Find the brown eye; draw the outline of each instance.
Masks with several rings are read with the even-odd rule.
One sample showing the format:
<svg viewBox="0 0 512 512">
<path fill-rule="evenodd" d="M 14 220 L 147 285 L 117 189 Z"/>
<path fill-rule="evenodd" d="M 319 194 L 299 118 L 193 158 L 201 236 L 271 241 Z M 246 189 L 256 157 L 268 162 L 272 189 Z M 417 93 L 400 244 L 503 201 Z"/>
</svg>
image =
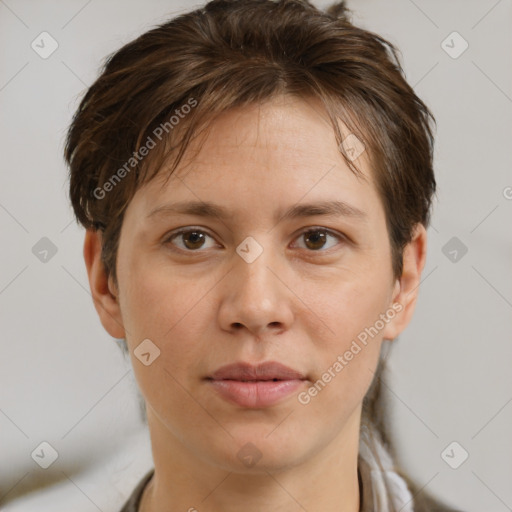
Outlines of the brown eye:
<svg viewBox="0 0 512 512">
<path fill-rule="evenodd" d="M 325 229 L 318 229 L 311 229 L 307 231 L 302 233 L 298 238 L 305 241 L 305 248 L 313 251 L 320 252 L 324 252 L 320 249 L 329 249 L 337 244 L 325 247 L 330 237 L 331 238 L 340 241 L 342 237 L 331 233 L 331 232 Z"/>
<path fill-rule="evenodd" d="M 305 234 L 306 246 L 311 249 L 318 249 L 322 248 L 325 244 L 326 240 L 326 236 L 324 232 L 316 231 L 314 232 L 309 232 Z"/>
<path fill-rule="evenodd" d="M 190 231 L 182 234 L 182 240 L 184 241 L 184 245 L 189 249 L 196 249 L 201 247 L 204 243 L 204 234 L 200 232 L 194 231 Z"/>
<path fill-rule="evenodd" d="M 187 230 L 183 230 L 176 233 L 169 237 L 165 243 L 171 243 L 184 251 L 194 252 L 200 249 L 206 248 L 205 243 L 208 238 L 213 238 L 203 231 L 198 229 L 189 229 Z"/>
</svg>

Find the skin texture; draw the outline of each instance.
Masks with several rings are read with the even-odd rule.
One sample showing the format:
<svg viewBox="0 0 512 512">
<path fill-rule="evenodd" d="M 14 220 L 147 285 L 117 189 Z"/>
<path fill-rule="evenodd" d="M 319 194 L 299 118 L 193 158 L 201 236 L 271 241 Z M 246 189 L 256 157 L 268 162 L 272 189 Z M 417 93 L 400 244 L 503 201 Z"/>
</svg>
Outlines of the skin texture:
<svg viewBox="0 0 512 512">
<path fill-rule="evenodd" d="M 356 512 L 359 508 L 357 461 L 362 400 L 371 384 L 383 339 L 393 339 L 406 327 L 414 310 L 426 249 L 426 231 L 418 224 L 412 241 L 405 249 L 402 277 L 393 279 L 390 244 L 382 205 L 364 153 L 355 161 L 367 180 L 357 178 L 344 163 L 326 114 L 316 101 L 282 96 L 262 105 L 229 111 L 217 119 L 200 149 L 193 144 L 165 187 L 159 177 L 137 191 L 127 209 L 121 233 L 117 262 L 119 290 L 106 274 L 100 260 L 101 233 L 86 231 L 84 253 L 93 299 L 102 324 L 112 337 L 127 339 L 135 375 L 146 403 L 156 474 L 144 494 L 141 510 L 174 512 L 187 510 L 235 512 L 321 510 L 328 512 Z M 308 404 L 300 403 L 296 392 L 268 408 L 248 409 L 227 402 L 203 379 L 222 365 L 238 361 L 252 362 L 278 361 L 305 374 L 309 379 L 299 391 L 308 390 L 350 347 L 354 339 L 396 303 L 402 309 L 365 345 Z M 222 220 L 188 215 L 146 217 L 155 206 L 189 200 L 212 201 L 233 213 Z M 365 217 L 321 216 L 278 220 L 289 206 L 339 199 L 363 211 Z M 132 353 L 144 339 L 150 339 L 162 353 L 146 367 Z M 264 250 L 251 264 L 245 261 L 235 250 L 250 235 Z M 250 468 L 236 455 L 245 444 L 252 443 L 262 457 Z M 184 227 L 198 228 L 205 234 L 203 240 L 185 235 L 168 240 L 174 230 Z M 312 239 L 304 231 L 316 226 Z"/>
</svg>

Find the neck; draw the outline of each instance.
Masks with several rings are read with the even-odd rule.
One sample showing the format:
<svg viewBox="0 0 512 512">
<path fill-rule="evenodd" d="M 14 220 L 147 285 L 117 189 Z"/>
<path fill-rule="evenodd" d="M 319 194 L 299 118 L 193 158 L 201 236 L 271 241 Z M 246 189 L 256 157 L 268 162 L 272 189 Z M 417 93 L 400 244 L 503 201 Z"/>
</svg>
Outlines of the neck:
<svg viewBox="0 0 512 512">
<path fill-rule="evenodd" d="M 357 468 L 358 460 L 360 411 L 356 411 L 346 424 L 344 429 L 320 450 L 305 460 L 286 465 L 267 467 L 260 464 L 242 473 L 235 468 L 223 467 L 202 458 L 201 454 L 189 449 L 166 428 L 148 406 L 147 412 L 150 431 L 155 472 L 143 495 L 139 511 L 144 512 L 239 512 L 258 512 L 262 510 L 271 510 L 275 512 L 289 512 L 299 510 L 321 510 L 325 512 L 358 512 L 360 507 L 359 485 Z"/>
</svg>

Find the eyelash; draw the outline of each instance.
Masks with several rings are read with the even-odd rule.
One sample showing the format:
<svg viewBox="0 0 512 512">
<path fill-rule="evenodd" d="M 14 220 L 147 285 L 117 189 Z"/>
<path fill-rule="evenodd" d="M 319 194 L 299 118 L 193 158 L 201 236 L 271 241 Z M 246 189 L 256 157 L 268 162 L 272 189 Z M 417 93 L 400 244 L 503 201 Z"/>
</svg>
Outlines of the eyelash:
<svg viewBox="0 0 512 512">
<path fill-rule="evenodd" d="M 347 241 L 348 239 L 345 235 L 338 233 L 326 228 L 320 227 L 308 227 L 295 238 L 297 239 L 305 235 L 318 232 L 323 232 L 337 239 L 342 243 Z M 183 228 L 173 232 L 163 240 L 164 245 L 170 245 L 173 239 L 178 237 L 181 235 L 193 232 L 204 234 L 212 238 L 215 238 L 205 230 L 198 228 Z M 199 249 L 196 250 L 184 249 L 177 247 L 170 249 L 177 252 L 188 253 L 200 253 L 206 251 Z M 335 247 L 330 248 L 325 250 L 320 249 L 318 250 L 313 250 L 303 249 L 308 252 L 315 253 L 326 253 Z"/>
</svg>

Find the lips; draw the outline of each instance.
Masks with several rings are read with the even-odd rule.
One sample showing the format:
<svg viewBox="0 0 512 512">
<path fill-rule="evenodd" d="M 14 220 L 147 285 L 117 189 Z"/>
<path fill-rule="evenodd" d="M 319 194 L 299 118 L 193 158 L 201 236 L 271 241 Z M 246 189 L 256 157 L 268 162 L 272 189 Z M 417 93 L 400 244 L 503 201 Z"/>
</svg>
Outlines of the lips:
<svg viewBox="0 0 512 512">
<path fill-rule="evenodd" d="M 278 403 L 300 388 L 305 386 L 307 379 L 302 373 L 276 362 L 271 361 L 257 365 L 242 362 L 223 366 L 206 379 L 209 385 L 224 399 L 233 404 L 246 408 L 264 408 Z"/>
<path fill-rule="evenodd" d="M 216 380 L 258 381 L 281 380 L 302 380 L 306 379 L 305 375 L 278 362 L 271 361 L 256 365 L 252 365 L 249 363 L 240 362 L 223 366 L 214 372 L 209 378 Z"/>
</svg>

